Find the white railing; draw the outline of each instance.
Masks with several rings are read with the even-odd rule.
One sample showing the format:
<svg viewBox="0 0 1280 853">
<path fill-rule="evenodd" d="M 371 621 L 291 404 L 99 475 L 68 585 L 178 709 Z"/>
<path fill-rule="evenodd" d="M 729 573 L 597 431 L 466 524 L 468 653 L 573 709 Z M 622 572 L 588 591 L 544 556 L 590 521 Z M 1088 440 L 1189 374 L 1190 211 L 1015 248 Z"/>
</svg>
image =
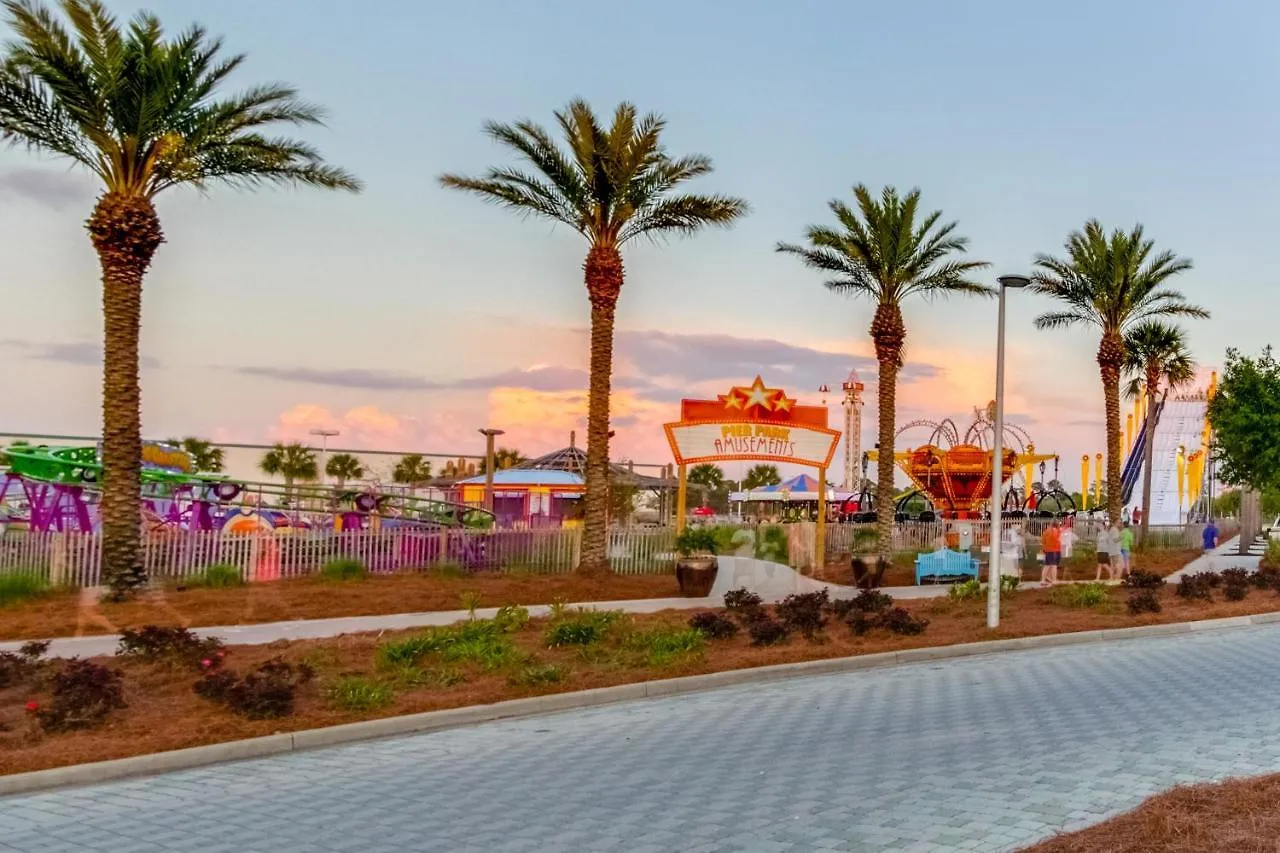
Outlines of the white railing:
<svg viewBox="0 0 1280 853">
<path fill-rule="evenodd" d="M 573 528 L 486 531 L 447 529 L 435 531 L 400 528 L 377 531 L 294 531 L 284 534 L 224 534 L 219 531 L 174 531 L 148 537 L 144 543 L 143 564 L 149 576 L 159 582 L 198 578 L 212 565 L 234 566 L 245 580 L 267 580 L 316 574 L 329 562 L 340 559 L 358 560 L 372 574 L 433 570 L 563 573 L 573 571 L 580 559 L 581 529 Z M 0 537 L 0 574 L 32 574 L 56 586 L 83 587 L 101 584 L 101 534 L 12 531 Z M 674 570 L 673 531 L 669 528 L 625 528 L 610 530 L 608 554 L 614 571 L 627 574 L 662 573 Z"/>
</svg>

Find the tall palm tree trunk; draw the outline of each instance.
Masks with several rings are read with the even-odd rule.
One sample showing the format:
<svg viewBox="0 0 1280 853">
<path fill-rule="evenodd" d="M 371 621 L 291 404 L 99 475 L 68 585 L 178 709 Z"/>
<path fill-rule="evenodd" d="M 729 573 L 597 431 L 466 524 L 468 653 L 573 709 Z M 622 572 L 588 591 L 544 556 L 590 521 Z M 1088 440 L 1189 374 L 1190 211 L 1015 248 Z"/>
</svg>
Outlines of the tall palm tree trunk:
<svg viewBox="0 0 1280 853">
<path fill-rule="evenodd" d="M 905 327 L 899 306 L 892 303 L 880 303 L 877 308 L 870 331 L 874 343 L 878 364 L 878 438 L 876 502 L 879 557 L 892 559 L 895 506 L 894 501 L 894 475 L 895 471 L 894 448 L 896 420 L 896 378 L 900 367 L 905 334 Z"/>
<path fill-rule="evenodd" d="M 1120 408 L 1119 380 L 1125 352 L 1123 341 L 1117 332 L 1105 332 L 1100 342 L 1097 358 L 1104 391 L 1107 452 L 1107 502 L 1108 516 L 1111 523 L 1119 524 L 1122 507 Z"/>
<path fill-rule="evenodd" d="M 141 313 L 142 280 L 163 237 L 158 217 L 150 199 L 106 193 L 98 201 L 86 226 L 99 258 L 102 273 L 104 322 L 102 491 L 101 518 L 103 537 L 102 573 L 115 598 L 128 598 L 147 581 L 141 555 L 141 399 L 139 375 L 139 344 Z"/>
<path fill-rule="evenodd" d="M 590 575 L 606 574 L 610 569 L 607 550 L 609 483 L 609 421 L 615 310 L 625 275 L 621 255 L 616 248 L 593 246 L 589 252 L 584 267 L 584 276 L 591 303 L 590 360 L 583 536 L 578 572 Z"/>
<path fill-rule="evenodd" d="M 1141 542 L 1145 542 L 1148 531 L 1151 508 L 1152 478 L 1154 454 L 1153 444 L 1155 436 L 1156 418 L 1156 408 L 1155 389 L 1159 379 L 1159 372 L 1148 369 L 1146 376 L 1146 415 L 1143 426 L 1144 432 L 1144 479 L 1142 497 L 1142 516 L 1139 533 Z"/>
</svg>

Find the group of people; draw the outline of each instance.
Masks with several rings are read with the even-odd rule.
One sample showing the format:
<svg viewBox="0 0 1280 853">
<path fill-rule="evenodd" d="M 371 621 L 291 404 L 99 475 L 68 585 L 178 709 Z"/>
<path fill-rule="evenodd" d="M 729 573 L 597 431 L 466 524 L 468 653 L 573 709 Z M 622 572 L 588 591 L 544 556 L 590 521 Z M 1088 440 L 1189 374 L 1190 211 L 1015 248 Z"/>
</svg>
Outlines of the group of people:
<svg viewBox="0 0 1280 853">
<path fill-rule="evenodd" d="M 1130 521 L 1126 520 L 1119 524 L 1111 524 L 1101 530 L 1096 539 L 1096 566 L 1095 581 L 1101 581 L 1104 570 L 1110 580 L 1118 580 L 1131 571 L 1131 558 L 1134 542 L 1134 533 Z M 1064 554 L 1069 556 L 1070 541 L 1074 539 L 1074 533 L 1071 527 L 1062 528 L 1055 518 L 1042 534 L 1040 544 L 1044 559 L 1041 582 L 1049 586 L 1061 581 L 1060 573 Z"/>
</svg>

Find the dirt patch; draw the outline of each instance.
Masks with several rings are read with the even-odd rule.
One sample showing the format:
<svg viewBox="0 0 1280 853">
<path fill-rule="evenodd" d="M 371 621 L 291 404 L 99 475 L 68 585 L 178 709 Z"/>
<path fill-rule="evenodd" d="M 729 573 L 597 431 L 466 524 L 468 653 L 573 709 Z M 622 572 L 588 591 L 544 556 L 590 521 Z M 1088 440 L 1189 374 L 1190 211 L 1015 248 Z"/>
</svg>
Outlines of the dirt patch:
<svg viewBox="0 0 1280 853">
<path fill-rule="evenodd" d="M 1280 610 L 1280 596 L 1268 591 L 1252 591 L 1244 601 L 1185 602 L 1168 589 L 1161 593 L 1163 612 L 1134 617 L 1125 610 L 1126 590 L 1115 588 L 1098 608 L 1071 608 L 1050 603 L 1047 590 L 1024 590 L 1002 598 L 1002 626 L 994 633 L 985 628 L 985 601 L 940 599 L 898 602 L 914 614 L 931 621 L 923 635 L 905 637 L 879 630 L 857 637 L 844 624 L 830 622 L 820 640 L 811 642 L 796 636 L 780 646 L 752 647 L 742 631 L 730 639 L 708 641 L 700 652 L 670 656 L 658 663 L 609 646 L 547 648 L 545 620 L 535 620 L 511 635 L 517 662 L 494 671 L 472 664 L 428 669 L 422 680 L 397 681 L 374 661 L 379 643 L 424 633 L 420 630 L 230 648 L 226 664 L 241 673 L 276 655 L 314 667 L 318 677 L 301 691 L 294 715 L 280 720 L 248 721 L 195 695 L 192 689 L 197 677 L 193 672 L 119 659 L 99 659 L 124 670 L 127 709 L 112 713 L 101 729 L 57 735 L 39 735 L 24 708 L 28 701 L 46 702 L 46 693 L 32 685 L 0 691 L 0 773 L 12 773 L 155 752 L 361 720 L 493 702 L 508 699 L 709 672 L 976 641 L 1222 617 Z M 390 686 L 393 697 L 377 710 L 343 710 L 328 693 L 336 682 L 352 675 Z M 664 626 L 684 628 L 692 613 L 684 611 L 620 618 L 627 631 L 643 632 Z M 524 670 L 556 667 L 557 678 L 532 686 L 511 681 Z"/>
<path fill-rule="evenodd" d="M 1234 853 L 1275 853 L 1280 835 L 1280 774 L 1252 779 L 1179 787 L 1151 798 L 1134 810 L 1079 832 L 1059 836 L 1026 849 L 1025 853 L 1205 853 L 1209 851 L 1230 851 Z"/>
<path fill-rule="evenodd" d="M 152 624 L 190 627 L 249 624 L 291 620 L 465 609 L 474 602 L 480 607 L 642 599 L 680 596 L 674 575 L 617 575 L 588 578 L 571 575 L 480 575 L 464 577 L 444 577 L 431 574 L 402 574 L 344 582 L 329 582 L 314 578 L 289 579 L 228 589 L 166 589 L 151 593 L 139 601 L 121 604 L 99 603 L 77 593 L 56 593 L 0 610 L 0 640 L 10 640 L 117 633 L 120 629 Z"/>
</svg>

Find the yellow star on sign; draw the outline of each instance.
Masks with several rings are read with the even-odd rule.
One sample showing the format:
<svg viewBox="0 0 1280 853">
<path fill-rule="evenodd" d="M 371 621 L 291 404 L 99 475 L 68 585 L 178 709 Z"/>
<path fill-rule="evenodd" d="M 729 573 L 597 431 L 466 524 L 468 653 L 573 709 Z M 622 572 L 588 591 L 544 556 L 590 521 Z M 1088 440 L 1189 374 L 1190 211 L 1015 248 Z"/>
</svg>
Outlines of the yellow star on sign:
<svg viewBox="0 0 1280 853">
<path fill-rule="evenodd" d="M 784 392 L 778 390 L 776 398 L 772 402 L 773 410 L 781 412 L 790 412 L 797 400 L 787 397 Z"/>
<path fill-rule="evenodd" d="M 766 388 L 761 377 L 757 376 L 752 385 L 746 390 L 745 409 L 749 409 L 754 406 L 759 406 L 768 411 L 772 409 L 771 398 L 777 394 L 779 390 Z"/>
<path fill-rule="evenodd" d="M 738 388 L 732 388 L 728 394 L 718 395 L 718 399 L 725 404 L 726 409 L 742 409 L 743 399 L 741 392 Z"/>
</svg>

